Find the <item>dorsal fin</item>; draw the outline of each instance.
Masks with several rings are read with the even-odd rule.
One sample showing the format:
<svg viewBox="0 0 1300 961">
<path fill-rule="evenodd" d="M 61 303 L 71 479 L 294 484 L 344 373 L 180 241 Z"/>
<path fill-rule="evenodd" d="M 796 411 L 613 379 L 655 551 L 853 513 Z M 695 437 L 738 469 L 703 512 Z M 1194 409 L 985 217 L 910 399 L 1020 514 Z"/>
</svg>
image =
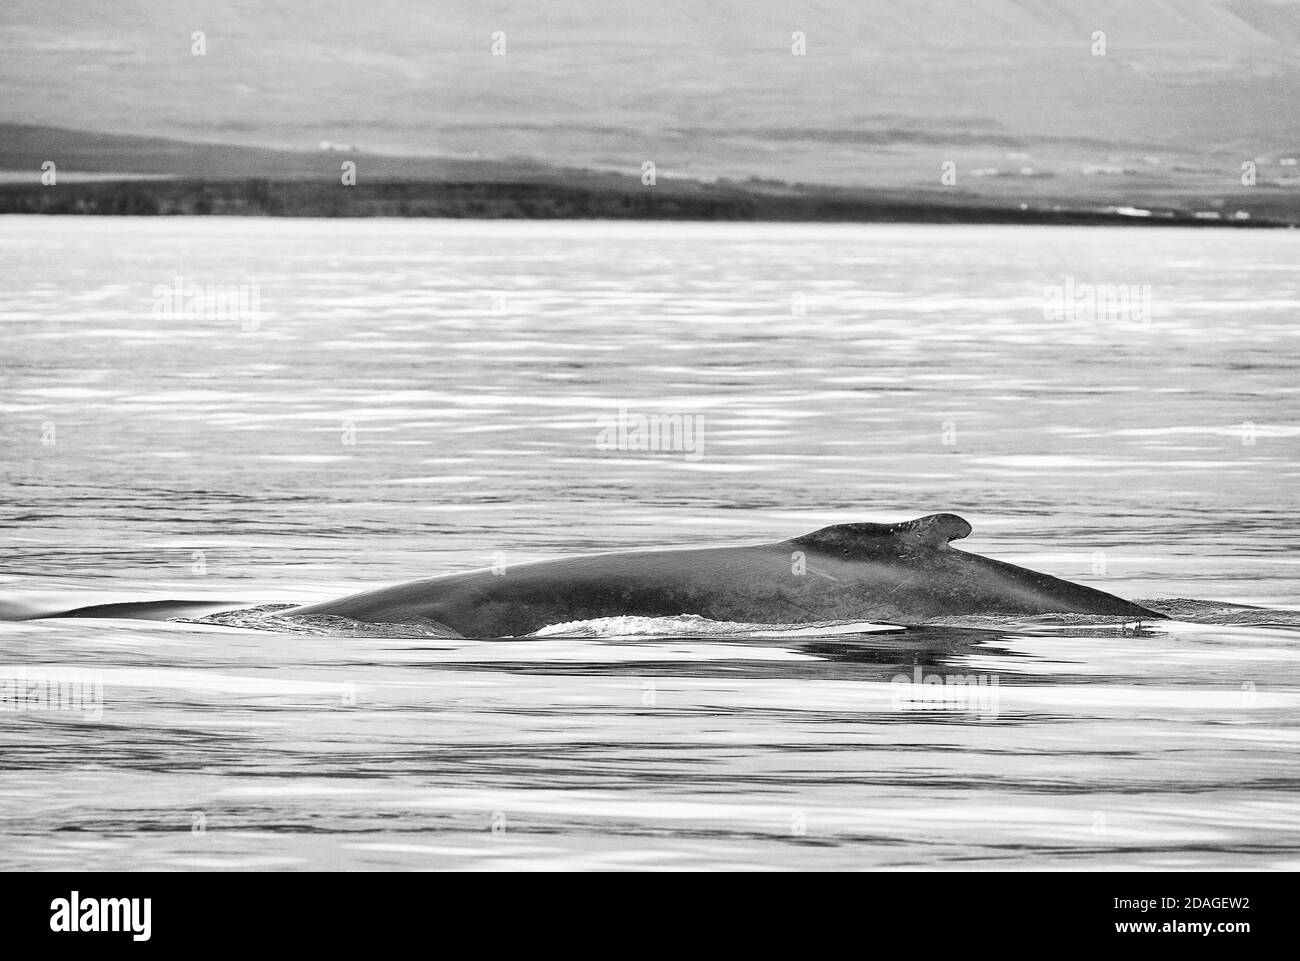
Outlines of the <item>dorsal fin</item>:
<svg viewBox="0 0 1300 961">
<path fill-rule="evenodd" d="M 907 551 L 945 548 L 950 541 L 968 536 L 972 530 L 971 525 L 961 517 L 950 513 L 939 513 L 891 525 L 864 523 L 836 525 L 824 528 L 794 539 L 790 543 L 836 553 L 874 553 L 882 550 Z"/>
</svg>

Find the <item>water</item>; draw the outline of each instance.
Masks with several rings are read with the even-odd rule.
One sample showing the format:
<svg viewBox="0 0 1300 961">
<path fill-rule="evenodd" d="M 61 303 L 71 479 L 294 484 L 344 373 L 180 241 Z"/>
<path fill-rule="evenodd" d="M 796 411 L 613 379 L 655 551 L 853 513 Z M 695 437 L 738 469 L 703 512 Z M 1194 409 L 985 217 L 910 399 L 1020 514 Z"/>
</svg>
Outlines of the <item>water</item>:
<svg viewBox="0 0 1300 961">
<path fill-rule="evenodd" d="M 1296 531 L 1300 264 L 1295 233 L 1058 228 L 0 218 L 3 485 L 0 606 L 37 613 L 117 600 L 211 598 L 241 606 L 312 601 L 436 573 L 597 550 L 771 541 L 842 521 L 895 521 L 946 509 L 975 525 L 963 548 L 1166 607 L 1176 620 L 1143 626 L 1043 618 L 896 631 L 759 631 L 676 622 L 567 625 L 551 636 L 495 642 L 118 619 L 0 621 L 0 676 L 90 684 L 83 709 L 0 712 L 0 866 L 8 868 L 876 867 L 1300 867 L 1300 626 Z M 702 417 L 701 451 L 599 450 L 599 422 L 620 412 Z M 259 316 L 167 315 L 161 290 L 186 285 L 243 285 Z M 1045 318 L 1045 296 L 1087 284 L 1150 286 L 1134 309 Z M 980 700 L 907 701 L 896 676 L 978 679 Z M 1196 600 L 1261 606 L 1254 614 Z"/>
</svg>

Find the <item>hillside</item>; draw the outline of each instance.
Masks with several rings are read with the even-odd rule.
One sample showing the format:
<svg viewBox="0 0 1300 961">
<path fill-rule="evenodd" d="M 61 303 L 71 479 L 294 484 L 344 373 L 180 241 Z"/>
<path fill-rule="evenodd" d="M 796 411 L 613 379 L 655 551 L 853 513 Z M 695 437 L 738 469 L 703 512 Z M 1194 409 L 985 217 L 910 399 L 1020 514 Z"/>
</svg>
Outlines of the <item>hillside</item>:
<svg viewBox="0 0 1300 961">
<path fill-rule="evenodd" d="M 868 0 L 662 2 L 414 4 L 374 0 L 362 8 L 335 0 L 209 4 L 193 0 L 43 3 L 9 0 L 0 11 L 0 86 L 5 90 L 0 122 L 322 155 L 322 168 L 337 169 L 336 152 L 317 150 L 323 140 L 368 157 L 439 158 L 441 169 L 492 178 L 505 162 L 512 176 L 533 167 L 597 168 L 634 176 L 652 159 L 662 176 L 747 178 L 906 190 L 932 188 L 945 161 L 956 163 L 959 186 L 984 195 L 1039 201 L 1075 197 L 1153 203 L 1166 193 L 1227 196 L 1238 190 L 1242 161 L 1257 160 L 1261 187 L 1292 192 L 1300 183 L 1300 168 L 1282 163 L 1300 153 L 1300 3 L 1289 0 L 924 0 L 902 4 Z M 250 152 L 176 151 L 137 156 L 136 171 L 191 176 L 297 176 L 301 158 L 266 151 L 249 170 Z M 77 144 L 0 143 L 0 166 L 28 170 L 33 158 L 77 153 Z M 426 176 L 423 165 L 391 159 L 392 176 Z M 96 161 L 92 143 L 81 145 L 78 163 L 123 163 L 122 153 Z M 806 34 L 806 56 L 791 55 L 791 33 Z M 492 32 L 505 32 L 505 56 L 491 55 Z M 205 31 L 205 56 L 190 53 L 195 30 Z M 1105 32 L 1106 54 L 1093 55 L 1095 31 Z"/>
</svg>

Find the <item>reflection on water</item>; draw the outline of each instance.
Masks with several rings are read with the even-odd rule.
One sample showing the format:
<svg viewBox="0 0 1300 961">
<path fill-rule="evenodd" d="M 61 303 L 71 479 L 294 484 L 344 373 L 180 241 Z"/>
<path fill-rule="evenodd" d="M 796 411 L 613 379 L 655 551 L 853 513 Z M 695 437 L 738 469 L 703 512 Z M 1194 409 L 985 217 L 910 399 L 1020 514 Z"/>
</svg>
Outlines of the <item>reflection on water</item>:
<svg viewBox="0 0 1300 961">
<path fill-rule="evenodd" d="M 1170 609 L 1176 620 L 1138 626 L 1031 619 L 864 633 L 850 625 L 806 634 L 605 623 L 499 643 L 126 619 L 0 621 L 0 690 L 18 710 L 0 712 L 0 865 L 7 867 L 479 867 L 1300 866 L 1296 514 L 1297 441 L 1296 320 L 1300 273 L 1294 234 L 1088 229 L 49 219 L 0 219 L 3 480 L 0 604 L 38 606 L 54 595 L 82 604 L 203 597 L 253 604 L 299 603 L 427 574 L 599 549 L 769 541 L 842 521 L 893 520 L 953 509 L 974 523 L 969 549 Z M 621 411 L 703 417 L 703 456 L 597 446 L 598 422 Z M 1044 289 L 1074 283 L 1151 285 L 1150 317 L 1043 317 Z M 257 287 L 257 321 L 154 309 L 178 276 L 183 284 Z M 54 710 L 41 697 L 76 683 L 89 700 Z M 1255 613 L 1168 597 L 1262 605 Z"/>
</svg>

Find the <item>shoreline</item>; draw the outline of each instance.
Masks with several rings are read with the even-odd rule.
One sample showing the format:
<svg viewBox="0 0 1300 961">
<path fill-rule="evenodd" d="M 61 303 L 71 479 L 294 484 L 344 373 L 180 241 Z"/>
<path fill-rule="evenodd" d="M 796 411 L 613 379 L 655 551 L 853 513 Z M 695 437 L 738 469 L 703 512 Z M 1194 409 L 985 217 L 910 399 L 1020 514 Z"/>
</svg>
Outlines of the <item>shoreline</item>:
<svg viewBox="0 0 1300 961">
<path fill-rule="evenodd" d="M 361 218 L 380 217 L 470 219 L 725 221 L 752 222 L 989 224 L 1135 226 L 1179 226 L 1212 228 L 1295 229 L 1298 220 L 1289 203 L 1239 219 L 1229 214 L 1216 218 L 1173 204 L 1138 212 L 1130 208 L 1049 201 L 1016 202 L 965 192 L 951 199 L 913 191 L 787 186 L 775 189 L 732 182 L 666 181 L 649 187 L 610 178 L 548 178 L 509 180 L 437 180 L 379 179 L 344 187 L 336 180 L 291 178 L 135 178 L 99 179 L 44 186 L 38 183 L 0 183 L 0 214 L 111 216 L 223 216 Z"/>
</svg>

